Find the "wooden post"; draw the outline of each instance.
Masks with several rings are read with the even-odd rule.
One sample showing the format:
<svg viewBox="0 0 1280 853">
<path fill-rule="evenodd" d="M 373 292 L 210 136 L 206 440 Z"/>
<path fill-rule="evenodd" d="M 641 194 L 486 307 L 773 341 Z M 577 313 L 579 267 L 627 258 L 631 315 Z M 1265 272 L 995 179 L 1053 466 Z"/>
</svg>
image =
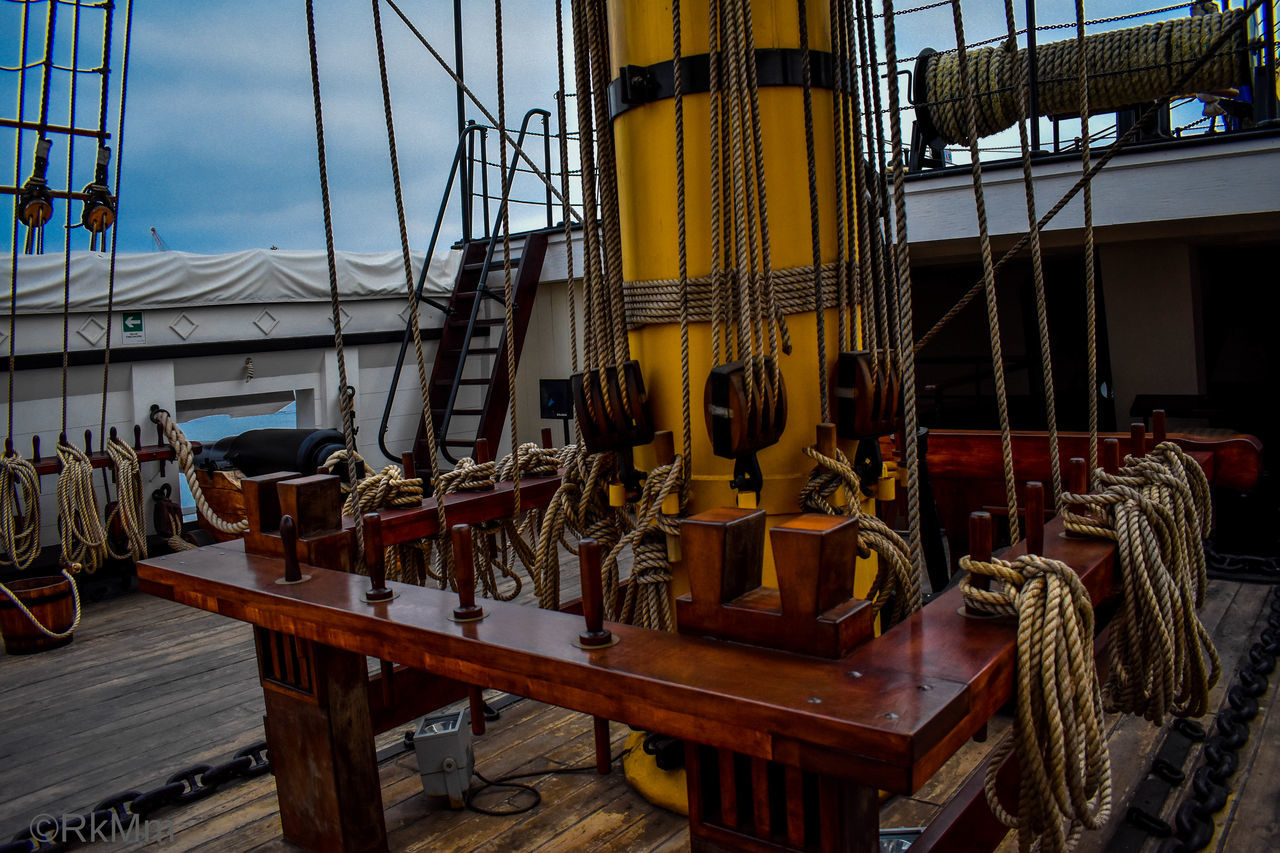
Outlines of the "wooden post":
<svg viewBox="0 0 1280 853">
<path fill-rule="evenodd" d="M 1155 409 L 1152 414 L 1152 434 L 1153 446 L 1164 442 L 1167 437 L 1167 421 L 1165 409 Z"/>
<path fill-rule="evenodd" d="M 412 479 L 417 477 L 416 465 L 412 451 L 407 451 L 401 454 L 401 459 L 403 475 L 406 479 Z"/>
<path fill-rule="evenodd" d="M 459 524 L 452 527 L 451 532 L 455 562 L 455 578 L 460 604 L 453 609 L 453 620 L 459 622 L 476 622 L 484 617 L 484 609 L 475 603 L 474 559 L 472 530 L 469 525 Z M 468 695 L 472 730 L 475 735 L 482 735 L 485 731 L 484 705 L 481 688 L 474 686 L 468 686 Z"/>
<path fill-rule="evenodd" d="M 299 583 L 302 579 L 297 552 L 297 535 L 295 522 L 292 516 L 284 515 L 280 520 L 279 530 L 283 547 L 284 571 L 283 582 L 288 583 Z"/>
<path fill-rule="evenodd" d="M 1120 467 L 1120 450 L 1119 441 L 1113 437 L 1103 440 L 1100 455 L 1100 463 L 1103 470 L 1110 474 L 1114 474 L 1118 472 Z"/>
<path fill-rule="evenodd" d="M 469 622 L 478 621 L 484 617 L 484 609 L 475 603 L 474 561 L 472 531 L 469 525 L 460 524 L 453 526 L 451 532 L 455 563 L 455 582 L 459 598 L 459 605 L 453 609 L 453 620 L 459 622 Z"/>
<path fill-rule="evenodd" d="M 488 439 L 481 437 L 476 440 L 473 450 L 473 460 L 478 464 L 483 464 L 492 461 L 492 457 Z"/>
<path fill-rule="evenodd" d="M 587 650 L 605 648 L 613 644 L 614 640 L 611 632 L 603 627 L 603 596 L 600 547 L 596 539 L 586 538 L 579 542 L 579 560 L 583 613 L 587 629 L 579 634 L 577 644 Z M 609 774 L 612 762 L 608 719 L 593 715 L 593 726 L 597 773 L 601 775 Z"/>
<path fill-rule="evenodd" d="M 587 538 L 579 542 L 579 560 L 583 613 L 587 629 L 579 633 L 578 642 L 583 648 L 592 649 L 603 648 L 613 644 L 613 637 L 610 631 L 603 627 L 603 601 L 601 555 L 599 543 L 595 539 Z"/>
<path fill-rule="evenodd" d="M 1025 491 L 1025 511 L 1026 545 L 1028 554 L 1041 555 L 1044 550 L 1045 520 L 1045 499 L 1043 485 L 1039 482 L 1028 482 Z"/>
<path fill-rule="evenodd" d="M 364 542 L 364 561 L 369 573 L 371 585 L 364 595 L 365 601 L 369 603 L 385 602 L 394 598 L 394 592 L 387 587 L 385 581 L 385 560 L 381 518 L 377 511 L 364 513 L 363 520 Z"/>
<path fill-rule="evenodd" d="M 387 850 L 386 831 L 368 698 L 368 674 L 365 656 L 258 627 L 255 636 L 266 711 L 266 733 L 279 804 L 283 838 L 307 850 L 360 852 Z"/>
<path fill-rule="evenodd" d="M 1145 425 L 1141 422 L 1135 422 L 1131 424 L 1130 437 L 1130 454 L 1135 460 L 1141 458 L 1146 455 L 1146 434 Z"/>
<path fill-rule="evenodd" d="M 554 441 L 551 428 L 543 427 L 541 430 L 541 441 L 543 449 L 554 449 Z"/>
<path fill-rule="evenodd" d="M 969 515 L 969 555 L 972 560 L 983 562 L 990 561 L 992 554 L 993 528 L 991 514 L 985 511 L 975 511 Z M 985 576 L 973 576 L 970 581 L 974 587 L 980 589 L 988 589 L 990 579 Z M 977 615 L 978 611 L 973 610 L 966 604 L 966 612 Z"/>
<path fill-rule="evenodd" d="M 608 775 L 611 770 L 612 763 L 609 720 L 598 716 L 593 718 L 594 741 L 596 756 L 596 772 L 600 775 Z"/>
<path fill-rule="evenodd" d="M 1068 490 L 1073 494 L 1081 495 L 1086 494 L 1090 491 L 1089 480 L 1089 474 L 1086 460 L 1080 457 L 1072 457 L 1068 464 Z"/>
</svg>

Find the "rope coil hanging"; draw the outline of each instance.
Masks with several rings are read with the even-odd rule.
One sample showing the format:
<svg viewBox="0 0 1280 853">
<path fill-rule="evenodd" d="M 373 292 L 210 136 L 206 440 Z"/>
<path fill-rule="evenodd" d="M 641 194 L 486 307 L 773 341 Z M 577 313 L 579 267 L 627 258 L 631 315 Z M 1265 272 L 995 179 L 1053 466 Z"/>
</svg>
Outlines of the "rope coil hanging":
<svg viewBox="0 0 1280 853">
<path fill-rule="evenodd" d="M 103 527 L 93 484 L 93 468 L 89 458 L 84 452 L 67 443 L 59 442 L 56 449 L 62 465 L 57 484 L 58 523 L 61 541 L 61 558 L 63 563 L 72 567 L 73 571 L 83 570 L 93 572 L 102 565 L 107 555 L 106 533 Z"/>
<path fill-rule="evenodd" d="M 984 788 L 993 814 L 1004 825 L 1018 830 L 1019 851 L 1039 850 L 1057 853 L 1071 849 L 1082 829 L 1099 829 L 1110 815 L 1111 775 L 1102 699 L 1093 654 L 1094 613 L 1089 596 L 1077 574 L 1065 563 L 1035 555 L 1024 555 L 1011 562 L 997 559 L 982 562 L 963 557 L 960 567 L 971 574 L 962 587 L 966 605 L 986 614 L 1017 617 L 1017 706 L 1013 736 L 998 747 L 988 762 Z M 995 777 L 1011 749 L 1016 754 L 1021 778 L 1016 816 L 998 800 Z M 977 589 L 970 581 L 975 574 L 996 580 L 998 589 Z"/>
<path fill-rule="evenodd" d="M 4 550 L 0 558 L 0 564 L 23 570 L 30 566 L 40 552 L 40 482 L 33 464 L 15 453 L 0 457 L 0 549 Z"/>
<path fill-rule="evenodd" d="M 117 491 L 115 506 L 112 517 L 118 519 L 125 533 L 128 545 L 126 554 L 116 555 L 122 558 L 127 556 L 137 560 L 147 556 L 146 535 L 146 524 L 144 520 L 140 465 L 135 449 L 113 435 L 107 442 L 107 450 L 116 473 Z"/>
<path fill-rule="evenodd" d="M 1208 482 L 1198 464 L 1171 442 L 1164 442 L 1142 459 L 1126 458 L 1126 466 L 1117 473 L 1094 472 L 1096 491 L 1085 495 L 1063 494 L 1062 513 L 1065 528 L 1072 533 L 1116 540 L 1124 593 L 1110 644 L 1111 671 L 1105 689 L 1108 709 L 1141 715 L 1160 725 L 1168 715 L 1196 717 L 1208 711 L 1208 694 L 1221 672 L 1217 653 L 1195 610 L 1203 603 L 1207 580 L 1203 542 L 1213 524 Z"/>
</svg>

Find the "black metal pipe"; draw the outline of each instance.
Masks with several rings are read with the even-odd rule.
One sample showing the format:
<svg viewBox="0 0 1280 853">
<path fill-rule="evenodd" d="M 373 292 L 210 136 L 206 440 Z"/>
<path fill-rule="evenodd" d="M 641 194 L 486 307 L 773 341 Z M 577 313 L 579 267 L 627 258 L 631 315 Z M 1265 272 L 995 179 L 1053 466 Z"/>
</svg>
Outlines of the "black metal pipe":
<svg viewBox="0 0 1280 853">
<path fill-rule="evenodd" d="M 463 25 L 462 18 L 461 0 L 454 0 L 453 8 L 455 51 L 455 68 L 458 79 L 456 87 L 457 130 L 460 140 L 466 132 L 465 103 L 465 96 L 463 87 L 464 73 Z M 464 179 L 461 189 L 462 231 L 464 240 L 470 240 L 470 222 L 467 201 L 470 191 L 470 184 Z"/>
<path fill-rule="evenodd" d="M 553 227 L 553 201 L 551 183 L 551 136 L 549 130 L 549 122 L 550 112 L 543 115 L 544 161 L 544 172 L 546 176 L 545 188 L 546 224 L 548 228 Z"/>
<path fill-rule="evenodd" d="M 1040 136 L 1038 98 L 1038 74 L 1036 54 L 1037 37 L 1036 30 L 1036 11 L 1035 0 L 1026 0 L 1027 57 L 1028 67 L 1028 117 L 1030 128 L 1030 147 L 1032 152 L 1040 150 Z"/>
</svg>

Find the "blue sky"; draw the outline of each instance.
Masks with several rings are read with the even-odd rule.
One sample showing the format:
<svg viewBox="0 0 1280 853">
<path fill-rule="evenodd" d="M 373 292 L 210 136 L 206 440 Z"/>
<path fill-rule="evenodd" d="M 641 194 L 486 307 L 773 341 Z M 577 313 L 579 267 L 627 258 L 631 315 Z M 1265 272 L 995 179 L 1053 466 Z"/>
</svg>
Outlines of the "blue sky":
<svg viewBox="0 0 1280 853">
<path fill-rule="evenodd" d="M 152 251 L 152 226 L 172 249 L 210 253 L 254 248 L 315 249 L 324 247 L 303 2 L 135 0 L 119 228 L 121 251 Z M 330 175 L 338 248 L 359 251 L 395 250 L 398 243 L 369 3 L 319 1 L 316 5 Z M 454 90 L 447 76 L 385 5 L 383 15 L 412 243 L 421 250 L 436 210 L 456 136 Z M 556 79 L 553 3 L 508 0 L 506 50 L 509 125 L 532 106 L 553 110 Z M 496 114 L 492 3 L 464 0 L 467 81 Z M 948 8 L 904 16 L 899 23 L 899 54 L 913 55 L 926 45 L 944 49 L 955 45 Z M 452 60 L 452 4 L 444 0 L 404 0 L 402 7 L 442 53 Z M 965 5 L 967 39 L 973 41 L 1003 32 L 1003 3 L 972 0 Z M 0 66 L 17 66 L 21 3 L 0 2 Z M 1038 0 L 1039 24 L 1074 20 L 1072 0 Z M 1118 0 L 1090 4 L 1089 17 L 1120 14 L 1169 4 Z M 40 57 L 47 2 L 33 2 L 29 62 Z M 78 124 L 96 123 L 97 78 L 80 89 Z M 0 73 L 0 116 L 16 114 L 16 73 Z M 66 75 L 55 74 L 49 120 L 66 120 Z M 76 148 L 75 189 L 89 182 L 92 141 Z M 69 64 L 69 17 L 60 11 L 55 62 Z M 46 234 L 46 251 L 62 251 L 61 210 Z M 65 184 L 65 154 L 55 154 L 50 184 Z M 14 132 L 0 127 L 0 151 L 13 151 Z M 101 28 L 101 12 L 83 11 L 86 30 Z M 29 173 L 32 138 L 25 140 L 20 181 Z M 5 154 L 1 183 L 14 179 L 11 154 Z M 441 238 L 446 246 L 459 235 L 455 217 Z M 74 230 L 72 248 L 87 248 L 87 236 Z M 1059 30 L 1040 37 L 1046 41 L 1071 35 Z M 117 55 L 124 24 L 120 13 L 116 36 Z M 924 0 L 904 0 L 900 9 L 924 4 Z M 6 252 L 11 230 L 0 228 Z M 26 115 L 33 119 L 37 108 L 28 100 Z M 118 56 L 111 86 L 119 84 Z"/>
</svg>

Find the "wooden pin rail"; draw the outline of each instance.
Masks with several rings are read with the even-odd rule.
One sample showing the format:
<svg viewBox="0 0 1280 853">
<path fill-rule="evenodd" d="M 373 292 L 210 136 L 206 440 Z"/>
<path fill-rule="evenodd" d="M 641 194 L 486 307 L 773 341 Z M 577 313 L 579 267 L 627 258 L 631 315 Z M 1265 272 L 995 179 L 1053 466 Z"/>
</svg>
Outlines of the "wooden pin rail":
<svg viewBox="0 0 1280 853">
<path fill-rule="evenodd" d="M 173 461 L 176 457 L 169 444 L 141 445 L 139 441 L 140 428 L 135 427 L 135 440 L 132 445 L 140 463 Z M 56 453 L 52 456 L 42 456 L 41 443 L 38 436 L 33 436 L 31 462 L 37 474 L 41 476 L 59 474 L 62 468 L 62 463 Z M 93 469 L 114 468 L 114 462 L 105 450 L 95 451 L 85 450 Z M 91 448 L 93 443 L 91 432 L 86 430 L 84 448 Z M 5 456 L 12 455 L 14 451 L 11 441 L 5 440 Z M 202 447 L 199 442 L 191 442 L 193 454 L 199 454 Z M 116 431 L 113 426 L 110 433 L 112 438 L 116 437 Z M 66 436 L 62 434 L 59 440 L 65 443 Z"/>
<path fill-rule="evenodd" d="M 372 656 L 457 683 L 486 686 L 685 739 L 692 748 L 740 755 L 766 779 L 768 766 L 781 765 L 783 777 L 819 786 L 823 829 L 851 850 L 876 850 L 875 791 L 881 788 L 904 794 L 916 791 L 1013 694 L 1014 630 L 1001 620 L 977 620 L 963 616 L 960 592 L 954 589 L 882 636 L 835 661 L 607 623 L 618 644 L 588 651 L 574 644 L 582 623 L 572 616 L 492 600 L 480 622 L 460 623 L 450 618 L 458 599 L 446 592 L 389 582 L 399 595 L 389 603 L 365 603 L 366 578 L 307 566 L 311 582 L 281 586 L 281 560 L 245 553 L 242 543 L 231 542 L 141 562 L 138 572 L 144 591 L 254 624 L 277 648 L 288 646 L 318 667 L 307 687 L 288 682 L 295 709 L 279 697 L 278 684 L 264 674 L 272 755 L 282 756 L 276 774 L 285 838 L 312 849 L 385 849 L 385 833 L 372 746 L 373 727 L 367 678 L 355 679 L 346 661 Z M 1115 552 L 1111 543 L 1063 537 L 1057 520 L 1046 528 L 1045 554 L 1078 567 L 1096 606 L 1111 597 L 1115 587 Z M 715 791 L 690 788 L 699 799 L 696 845 L 740 843 L 746 828 L 725 825 L 733 815 Z M 357 773 L 309 766 L 301 756 L 322 752 Z M 311 724 L 305 743 L 282 741 L 298 737 L 294 717 L 318 714 L 329 722 Z M 362 805 L 333 809 L 329 824 L 318 829 L 312 818 L 322 803 L 356 802 Z M 709 784 L 716 765 L 701 760 L 691 786 Z M 799 830 L 773 826 L 784 842 Z"/>
</svg>

